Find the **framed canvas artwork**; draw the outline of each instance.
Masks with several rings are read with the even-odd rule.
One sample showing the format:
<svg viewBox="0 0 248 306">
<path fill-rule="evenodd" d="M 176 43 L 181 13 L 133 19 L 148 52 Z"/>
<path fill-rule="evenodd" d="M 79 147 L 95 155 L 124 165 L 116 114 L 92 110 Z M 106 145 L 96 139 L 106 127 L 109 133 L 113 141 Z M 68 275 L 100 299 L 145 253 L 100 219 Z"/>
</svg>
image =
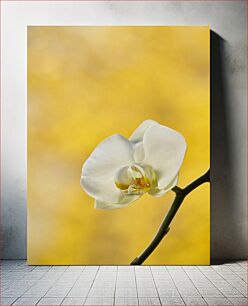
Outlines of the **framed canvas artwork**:
<svg viewBox="0 0 248 306">
<path fill-rule="evenodd" d="M 136 264 L 159 265 L 205 265 L 210 263 L 210 189 L 209 182 L 210 150 L 210 29 L 206 26 L 28 26 L 28 263 L 34 265 L 123 265 Z"/>
</svg>

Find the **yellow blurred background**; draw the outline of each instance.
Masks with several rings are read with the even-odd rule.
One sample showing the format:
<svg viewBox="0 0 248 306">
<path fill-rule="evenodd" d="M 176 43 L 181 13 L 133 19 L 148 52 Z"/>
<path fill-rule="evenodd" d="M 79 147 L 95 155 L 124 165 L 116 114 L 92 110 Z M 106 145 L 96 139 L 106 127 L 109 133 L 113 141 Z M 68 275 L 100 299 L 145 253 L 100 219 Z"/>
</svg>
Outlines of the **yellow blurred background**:
<svg viewBox="0 0 248 306">
<path fill-rule="evenodd" d="M 186 139 L 188 147 L 185 159 L 180 173 L 178 186 L 182 187 L 202 174 L 209 168 L 210 158 L 210 110 L 209 65 L 210 61 L 209 38 L 209 27 L 127 26 L 80 26 L 76 27 L 62 26 L 28 26 L 28 260 L 29 264 L 75 264 L 127 265 L 144 250 L 155 234 L 174 197 L 174 193 L 170 192 L 159 199 L 146 195 L 126 208 L 109 211 L 94 210 L 94 200 L 83 191 L 79 182 L 83 163 L 99 142 L 115 133 L 128 137 L 143 120 L 152 119 L 181 132 Z M 210 256 L 210 196 L 209 185 L 205 184 L 194 191 L 187 197 L 171 225 L 171 230 L 144 264 L 167 265 L 209 264 Z"/>
</svg>

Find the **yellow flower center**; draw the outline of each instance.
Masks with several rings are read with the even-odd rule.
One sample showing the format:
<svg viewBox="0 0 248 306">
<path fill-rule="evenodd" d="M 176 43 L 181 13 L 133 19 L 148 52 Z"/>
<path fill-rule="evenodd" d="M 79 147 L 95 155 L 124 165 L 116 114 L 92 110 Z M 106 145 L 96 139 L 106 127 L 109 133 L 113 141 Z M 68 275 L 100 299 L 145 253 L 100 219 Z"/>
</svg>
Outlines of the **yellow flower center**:
<svg viewBox="0 0 248 306">
<path fill-rule="evenodd" d="M 137 163 L 130 166 L 124 167 L 119 170 L 116 175 L 115 180 L 115 185 L 123 192 L 129 194 L 143 194 L 147 192 L 152 188 L 157 186 L 157 176 L 155 172 L 152 168 L 152 167 L 148 165 L 140 164 Z"/>
</svg>

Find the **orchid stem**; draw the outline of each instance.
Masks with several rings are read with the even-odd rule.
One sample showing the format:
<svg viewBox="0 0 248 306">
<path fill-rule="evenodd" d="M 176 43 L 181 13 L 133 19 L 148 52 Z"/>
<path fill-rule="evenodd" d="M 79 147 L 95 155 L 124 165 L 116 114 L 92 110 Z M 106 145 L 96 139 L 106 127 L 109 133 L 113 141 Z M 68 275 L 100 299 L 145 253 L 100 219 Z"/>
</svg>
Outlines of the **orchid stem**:
<svg viewBox="0 0 248 306">
<path fill-rule="evenodd" d="M 186 196 L 195 189 L 201 185 L 206 182 L 210 182 L 210 168 L 205 174 L 198 178 L 183 189 L 177 186 L 175 186 L 172 190 L 176 195 L 171 207 L 166 215 L 155 236 L 151 242 L 141 255 L 140 255 L 133 260 L 130 264 L 131 265 L 141 265 L 149 256 L 155 249 L 170 229 L 169 226 L 177 212 L 183 201 Z"/>
</svg>

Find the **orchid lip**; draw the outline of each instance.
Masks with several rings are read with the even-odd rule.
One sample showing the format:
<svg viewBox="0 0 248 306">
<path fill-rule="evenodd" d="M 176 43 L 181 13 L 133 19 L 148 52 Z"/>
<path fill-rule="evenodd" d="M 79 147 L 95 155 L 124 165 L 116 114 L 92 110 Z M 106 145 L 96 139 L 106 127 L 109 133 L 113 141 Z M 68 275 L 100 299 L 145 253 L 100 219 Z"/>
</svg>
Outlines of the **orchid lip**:
<svg viewBox="0 0 248 306">
<path fill-rule="evenodd" d="M 122 167 L 116 174 L 115 179 L 115 183 L 116 187 L 120 189 L 124 194 L 134 195 L 137 194 L 141 195 L 149 191 L 153 188 L 157 187 L 157 177 L 156 173 L 151 166 L 139 163 L 135 163 L 130 166 Z"/>
</svg>

